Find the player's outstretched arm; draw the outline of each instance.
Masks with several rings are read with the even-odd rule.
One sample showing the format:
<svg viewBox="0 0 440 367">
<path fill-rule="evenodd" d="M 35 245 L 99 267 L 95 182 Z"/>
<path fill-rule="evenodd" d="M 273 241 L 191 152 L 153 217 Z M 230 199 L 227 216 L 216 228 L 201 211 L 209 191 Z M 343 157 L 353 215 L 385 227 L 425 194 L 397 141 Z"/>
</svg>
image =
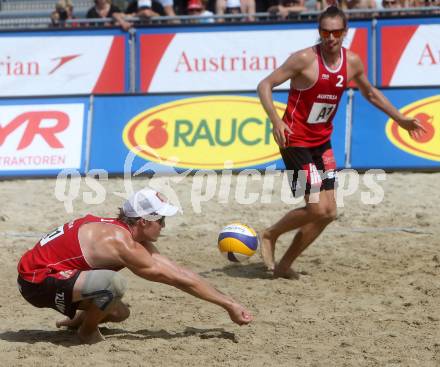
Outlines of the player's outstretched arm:
<svg viewBox="0 0 440 367">
<path fill-rule="evenodd" d="M 284 132 L 286 129 L 291 133 L 292 133 L 288 127 L 279 116 L 274 105 L 272 92 L 273 88 L 298 75 L 306 66 L 310 58 L 307 51 L 303 50 L 292 55 L 278 68 L 260 82 L 257 88 L 258 93 L 261 103 L 273 125 L 273 134 L 276 142 L 281 148 L 285 147 L 285 137 Z"/>
<path fill-rule="evenodd" d="M 124 246 L 119 255 L 124 265 L 137 275 L 147 280 L 164 283 L 173 286 L 194 296 L 223 307 L 229 314 L 231 320 L 240 325 L 248 323 L 252 321 L 252 316 L 245 308 L 231 298 L 220 292 L 197 274 L 176 264 L 158 253 L 151 254 L 142 246 L 133 241 L 129 246 Z"/>
<path fill-rule="evenodd" d="M 216 289 L 204 279 L 196 273 L 190 270 L 180 266 L 164 256 L 163 256 L 158 253 L 154 253 L 152 256 L 154 260 L 162 266 L 167 274 L 170 269 L 177 274 L 179 274 L 177 284 L 170 284 L 194 296 L 219 305 L 224 308 L 229 314 L 231 320 L 240 325 L 249 323 L 252 319 L 251 314 L 241 305 L 231 298 Z M 167 283 L 166 279 L 163 283 Z"/>
<path fill-rule="evenodd" d="M 417 119 L 405 116 L 394 107 L 388 99 L 384 96 L 382 92 L 373 86 L 371 84 L 365 74 L 363 65 L 358 55 L 350 52 L 348 55 L 348 60 L 350 67 L 353 71 L 352 78 L 359 88 L 363 96 L 371 103 L 385 113 L 402 127 L 408 131 L 411 137 L 416 138 L 418 137 L 426 131 Z"/>
</svg>

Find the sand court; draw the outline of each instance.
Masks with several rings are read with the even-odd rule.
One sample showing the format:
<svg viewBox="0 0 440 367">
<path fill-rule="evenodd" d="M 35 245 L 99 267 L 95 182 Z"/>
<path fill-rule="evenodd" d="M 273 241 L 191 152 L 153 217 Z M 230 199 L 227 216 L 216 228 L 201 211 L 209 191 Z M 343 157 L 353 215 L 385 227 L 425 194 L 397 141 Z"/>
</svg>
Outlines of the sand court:
<svg viewBox="0 0 440 367">
<path fill-rule="evenodd" d="M 247 180 L 247 193 L 258 193 L 258 199 L 249 205 L 237 203 L 236 197 L 238 176 L 232 176 L 230 193 L 219 200 L 219 185 L 212 199 L 201 201 L 195 206 L 191 199 L 195 176 L 189 176 L 171 185 L 184 213 L 169 219 L 158 243 L 159 250 L 180 264 L 200 273 L 221 290 L 235 297 L 251 310 L 255 318 L 251 325 L 240 327 L 232 323 L 223 310 L 168 286 L 142 280 L 125 269 L 121 272 L 129 282 L 124 299 L 131 307 L 131 317 L 120 324 L 105 324 L 102 329 L 106 341 L 92 346 L 78 345 L 73 331 L 56 329 L 55 322 L 63 316 L 52 310 L 34 308 L 21 297 L 16 286 L 16 265 L 21 255 L 38 241 L 40 235 L 76 217 L 89 213 L 104 216 L 114 216 L 123 199 L 114 193 L 125 191 L 123 178 L 115 178 L 99 181 L 107 194 L 101 205 L 85 203 L 82 194 L 92 191 L 82 181 L 77 195 L 71 202 L 71 211 L 67 213 L 65 204 L 56 199 L 56 179 L 32 179 L 0 181 L 2 204 L 0 211 L 0 313 L 1 318 L 0 341 L 1 366 L 82 366 L 86 363 L 99 366 L 417 366 L 440 366 L 440 263 L 438 214 L 440 173 L 388 173 L 385 180 L 376 183 L 383 189 L 383 201 L 373 204 L 364 205 L 361 194 L 371 190 L 360 175 L 360 187 L 351 195 L 345 197 L 338 213 L 338 218 L 296 262 L 293 267 L 300 275 L 299 280 L 271 279 L 257 254 L 246 264 L 233 265 L 221 256 L 216 247 L 218 233 L 224 225 L 238 220 L 260 230 L 269 225 L 289 209 L 303 204 L 289 204 L 281 195 L 283 182 L 275 176 L 269 202 L 262 200 L 263 180 Z M 293 232 L 279 239 L 277 259 L 289 245 Z M 138 189 L 149 183 L 147 178 L 132 179 L 133 188 Z M 201 187 L 201 195 L 205 195 L 209 187 Z"/>
</svg>

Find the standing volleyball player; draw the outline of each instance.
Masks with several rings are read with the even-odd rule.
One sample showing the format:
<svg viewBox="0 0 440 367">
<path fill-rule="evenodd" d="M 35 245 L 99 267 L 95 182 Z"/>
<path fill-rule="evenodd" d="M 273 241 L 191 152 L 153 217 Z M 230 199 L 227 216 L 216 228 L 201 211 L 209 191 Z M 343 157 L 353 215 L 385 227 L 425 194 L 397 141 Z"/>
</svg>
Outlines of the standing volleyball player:
<svg viewBox="0 0 440 367">
<path fill-rule="evenodd" d="M 294 196 L 304 194 L 306 206 L 290 211 L 276 223 L 262 232 L 262 258 L 269 270 L 274 270 L 274 277 L 291 277 L 295 274 L 290 268 L 294 260 L 315 240 L 328 224 L 336 218 L 335 183 L 335 171 L 336 165 L 330 141 L 333 126 L 332 122 L 342 95 L 348 83 L 354 80 L 365 98 L 393 119 L 414 138 L 425 131 L 416 119 L 404 116 L 391 104 L 381 92 L 370 84 L 364 73 L 364 67 L 358 55 L 341 46 L 347 31 L 347 17 L 338 7 L 330 6 L 318 18 L 319 25 L 320 43 L 292 54 L 280 67 L 259 83 L 258 91 L 261 102 L 273 125 L 273 135 L 279 147 L 286 169 L 293 173 L 291 185 Z M 274 106 L 272 94 L 273 88 L 283 83 L 290 78 L 291 84 L 287 107 L 282 120 L 278 115 Z M 279 236 L 294 229 L 298 230 L 289 248 L 278 263 L 274 262 L 275 245 Z"/>
</svg>

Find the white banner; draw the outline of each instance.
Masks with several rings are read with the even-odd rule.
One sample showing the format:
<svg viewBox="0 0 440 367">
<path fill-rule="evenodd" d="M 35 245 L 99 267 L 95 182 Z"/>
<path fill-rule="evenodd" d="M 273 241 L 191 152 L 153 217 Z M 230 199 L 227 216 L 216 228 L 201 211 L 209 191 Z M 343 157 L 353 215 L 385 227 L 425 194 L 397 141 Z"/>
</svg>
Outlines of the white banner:
<svg viewBox="0 0 440 367">
<path fill-rule="evenodd" d="M 304 48 L 312 46 L 318 42 L 319 35 L 316 29 L 247 31 L 227 32 L 207 32 L 179 33 L 174 36 L 161 57 L 156 69 L 148 72 L 155 74 L 149 76 L 146 71 L 142 76 L 152 80 L 144 91 L 153 92 L 214 91 L 254 90 L 259 82 L 287 59 L 290 54 Z M 350 29 L 343 45 L 350 49 L 356 29 Z M 141 61 L 143 67 L 149 62 L 148 57 Z M 289 89 L 288 81 L 279 88 Z"/>
<path fill-rule="evenodd" d="M 70 168 L 80 168 L 81 164 L 82 140 L 85 111 L 84 104 L 80 103 L 64 104 L 46 104 L 28 105 L 0 106 L 0 171 L 37 170 L 46 170 Z"/>
<path fill-rule="evenodd" d="M 92 92 L 105 66 L 115 36 L 30 36 L 28 37 L 0 37 L 0 96 L 52 95 L 75 94 L 88 94 Z"/>
<path fill-rule="evenodd" d="M 409 41 L 402 54 L 391 79 L 390 86 L 417 86 L 440 85 L 440 25 L 420 25 L 415 32 Z"/>
</svg>

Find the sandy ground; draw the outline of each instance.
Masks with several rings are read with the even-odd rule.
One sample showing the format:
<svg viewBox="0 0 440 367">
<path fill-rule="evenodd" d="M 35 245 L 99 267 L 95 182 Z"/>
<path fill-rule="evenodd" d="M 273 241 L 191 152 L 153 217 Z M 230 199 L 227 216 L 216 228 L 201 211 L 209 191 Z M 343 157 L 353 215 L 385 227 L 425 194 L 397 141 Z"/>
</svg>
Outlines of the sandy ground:
<svg viewBox="0 0 440 367">
<path fill-rule="evenodd" d="M 301 204 L 285 204 L 280 195 L 281 179 L 275 178 L 271 200 L 261 199 L 250 205 L 239 204 L 233 199 L 238 187 L 234 176 L 228 203 L 219 203 L 219 196 L 201 204 L 201 212 L 194 212 L 190 194 L 194 187 L 194 177 L 188 177 L 174 186 L 185 214 L 169 220 L 158 245 L 162 252 L 177 262 L 198 272 L 223 291 L 237 298 L 253 312 L 255 320 L 250 326 L 240 327 L 232 323 L 223 310 L 168 286 L 144 281 L 126 270 L 122 271 L 130 284 L 124 300 L 131 305 L 132 317 L 120 324 L 107 324 L 101 329 L 107 340 L 94 346 L 78 345 L 73 331 L 55 329 L 54 323 L 61 315 L 52 310 L 34 308 L 21 298 L 16 287 L 16 264 L 23 252 L 37 241 L 40 235 L 73 218 L 89 212 L 105 216 L 113 216 L 122 199 L 113 193 L 124 190 L 123 179 L 115 178 L 101 183 L 107 192 L 104 204 L 86 204 L 79 196 L 72 203 L 73 213 L 66 212 L 65 207 L 55 196 L 55 179 L 0 181 L 1 206 L 0 211 L 0 366 L 339 366 L 440 366 L 440 259 L 439 242 L 440 174 L 393 173 L 379 183 L 385 194 L 383 202 L 372 205 L 362 204 L 361 194 L 370 191 L 364 184 L 352 195 L 344 199 L 344 207 L 339 208 L 338 220 L 299 258 L 294 267 L 301 275 L 299 280 L 273 279 L 265 272 L 258 254 L 245 264 L 231 265 L 217 252 L 216 241 L 219 230 L 228 222 L 241 221 L 259 230 L 271 224 L 290 208 Z M 293 234 L 286 234 L 278 243 L 277 258 L 287 248 Z M 262 193 L 262 181 L 248 181 L 248 192 Z M 133 181 L 135 188 L 144 187 L 148 182 L 146 178 Z M 91 191 L 82 179 L 79 193 Z"/>
</svg>

